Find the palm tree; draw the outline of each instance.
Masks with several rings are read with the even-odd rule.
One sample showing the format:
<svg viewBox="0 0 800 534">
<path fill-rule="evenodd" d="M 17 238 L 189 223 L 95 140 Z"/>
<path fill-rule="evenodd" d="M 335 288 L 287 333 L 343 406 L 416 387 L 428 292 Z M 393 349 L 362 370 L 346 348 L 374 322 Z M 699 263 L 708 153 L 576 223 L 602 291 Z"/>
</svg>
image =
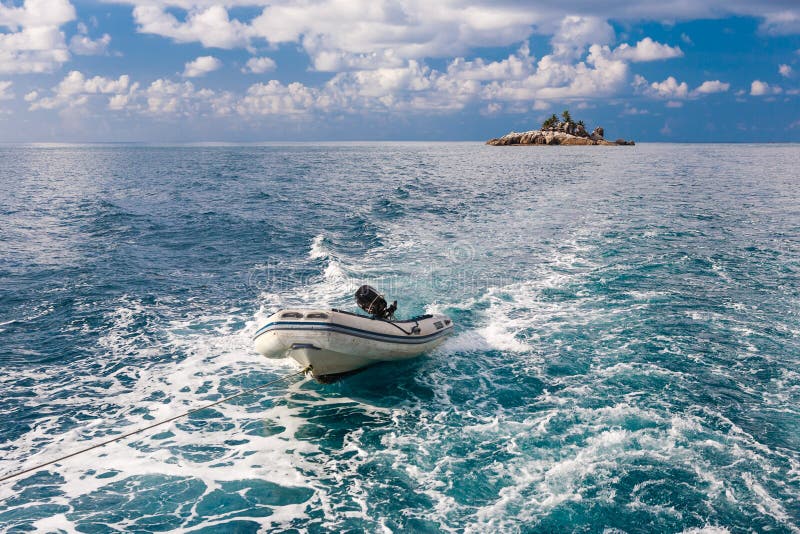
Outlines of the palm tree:
<svg viewBox="0 0 800 534">
<path fill-rule="evenodd" d="M 572 122 L 572 119 L 570 114 L 568 110 L 564 110 L 562 113 L 563 122 L 568 123 Z"/>
<path fill-rule="evenodd" d="M 557 114 L 553 114 L 543 122 L 542 126 L 542 130 L 545 130 L 556 127 L 558 123 L 558 117 L 555 115 Z"/>
</svg>

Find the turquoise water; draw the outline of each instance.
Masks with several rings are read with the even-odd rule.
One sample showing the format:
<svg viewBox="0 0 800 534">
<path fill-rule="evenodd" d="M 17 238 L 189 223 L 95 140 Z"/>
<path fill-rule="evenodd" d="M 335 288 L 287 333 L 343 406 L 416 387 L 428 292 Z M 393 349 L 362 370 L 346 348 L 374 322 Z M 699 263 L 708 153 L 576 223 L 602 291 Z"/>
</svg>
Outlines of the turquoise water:
<svg viewBox="0 0 800 534">
<path fill-rule="evenodd" d="M 153 532 L 362 531 L 569 532 L 800 532 L 800 151 L 796 145 L 641 145 L 634 147 L 495 148 L 476 144 L 351 144 L 322 146 L 0 146 L 0 474 L 10 473 L 297 370 L 293 361 L 262 358 L 252 350 L 251 334 L 280 306 L 296 305 L 353 308 L 350 295 L 365 281 L 400 301 L 399 316 L 441 311 L 454 317 L 457 333 L 438 350 L 411 362 L 380 365 L 331 385 L 298 379 L 0 485 L 0 524 L 5 531 Z"/>
</svg>

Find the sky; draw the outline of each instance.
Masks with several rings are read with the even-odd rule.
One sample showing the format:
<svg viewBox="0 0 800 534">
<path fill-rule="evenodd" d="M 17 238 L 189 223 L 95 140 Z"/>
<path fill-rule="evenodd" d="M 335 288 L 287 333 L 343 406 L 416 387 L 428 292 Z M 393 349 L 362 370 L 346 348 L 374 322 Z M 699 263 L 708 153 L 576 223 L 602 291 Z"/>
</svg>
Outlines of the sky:
<svg viewBox="0 0 800 534">
<path fill-rule="evenodd" d="M 606 137 L 661 142 L 800 142 L 800 0 L 581 0 L 559 1 L 475 0 L 0 0 L 0 142 L 203 142 L 406 140 L 481 140 L 538 127 L 547 116 L 569 109 L 574 118 L 605 129 Z"/>
</svg>

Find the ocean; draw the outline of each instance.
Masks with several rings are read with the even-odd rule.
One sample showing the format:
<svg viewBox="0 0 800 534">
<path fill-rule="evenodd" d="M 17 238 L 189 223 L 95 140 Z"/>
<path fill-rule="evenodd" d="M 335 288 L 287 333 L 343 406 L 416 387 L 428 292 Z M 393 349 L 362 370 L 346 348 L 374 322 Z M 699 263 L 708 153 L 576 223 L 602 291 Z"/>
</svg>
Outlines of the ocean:
<svg viewBox="0 0 800 534">
<path fill-rule="evenodd" d="M 412 361 L 375 366 L 329 385 L 300 377 L 0 484 L 0 530 L 8 532 L 540 532 L 800 533 L 800 150 L 797 145 L 640 144 L 634 147 L 490 147 L 477 143 L 350 143 L 262 145 L 5 145 L 0 155 L 0 477 L 299 370 L 292 360 L 263 358 L 253 350 L 252 335 L 271 313 L 284 306 L 335 307 L 356 311 L 353 293 L 362 282 L 371 284 L 399 303 L 398 317 L 433 312 L 451 315 L 457 331 L 441 348 Z"/>
</svg>

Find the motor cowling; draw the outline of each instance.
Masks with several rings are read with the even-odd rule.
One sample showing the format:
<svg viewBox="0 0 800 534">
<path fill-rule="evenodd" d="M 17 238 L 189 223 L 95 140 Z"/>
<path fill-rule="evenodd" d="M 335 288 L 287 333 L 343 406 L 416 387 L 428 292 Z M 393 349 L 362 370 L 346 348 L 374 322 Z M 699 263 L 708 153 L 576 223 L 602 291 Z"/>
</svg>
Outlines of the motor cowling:
<svg viewBox="0 0 800 534">
<path fill-rule="evenodd" d="M 393 302 L 389 307 L 384 297 L 378 293 L 376 289 L 368 285 L 363 285 L 355 292 L 355 299 L 360 308 L 374 317 L 384 319 L 388 319 L 392 317 L 397 308 L 397 301 Z"/>
</svg>

